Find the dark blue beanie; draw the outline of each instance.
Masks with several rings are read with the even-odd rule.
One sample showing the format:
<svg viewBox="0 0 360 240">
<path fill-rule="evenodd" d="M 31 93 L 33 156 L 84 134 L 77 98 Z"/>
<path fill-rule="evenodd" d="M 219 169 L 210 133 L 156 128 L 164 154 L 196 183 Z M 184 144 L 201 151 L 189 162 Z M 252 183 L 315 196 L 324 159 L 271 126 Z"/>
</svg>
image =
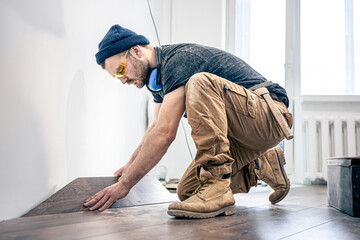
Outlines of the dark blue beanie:
<svg viewBox="0 0 360 240">
<path fill-rule="evenodd" d="M 103 39 L 99 44 L 99 52 L 95 55 L 97 63 L 100 65 L 105 59 L 124 51 L 127 50 L 136 45 L 145 45 L 150 43 L 146 37 L 139 35 L 132 31 L 128 29 L 124 28 L 117 24 L 112 26 Z"/>
</svg>

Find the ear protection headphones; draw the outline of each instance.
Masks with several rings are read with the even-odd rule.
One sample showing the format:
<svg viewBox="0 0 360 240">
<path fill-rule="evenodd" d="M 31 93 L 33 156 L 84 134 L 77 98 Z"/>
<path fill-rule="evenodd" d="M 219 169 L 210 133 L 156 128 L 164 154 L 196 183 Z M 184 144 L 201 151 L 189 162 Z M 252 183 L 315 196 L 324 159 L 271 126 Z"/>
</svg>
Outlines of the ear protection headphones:
<svg viewBox="0 0 360 240">
<path fill-rule="evenodd" d="M 147 88 L 152 92 L 158 92 L 162 90 L 163 88 L 163 86 L 161 80 L 161 72 L 162 56 L 162 52 L 160 48 L 159 47 L 155 47 L 154 50 L 155 50 L 156 60 L 156 67 L 151 69 L 148 74 L 147 76 L 146 83 Z"/>
</svg>

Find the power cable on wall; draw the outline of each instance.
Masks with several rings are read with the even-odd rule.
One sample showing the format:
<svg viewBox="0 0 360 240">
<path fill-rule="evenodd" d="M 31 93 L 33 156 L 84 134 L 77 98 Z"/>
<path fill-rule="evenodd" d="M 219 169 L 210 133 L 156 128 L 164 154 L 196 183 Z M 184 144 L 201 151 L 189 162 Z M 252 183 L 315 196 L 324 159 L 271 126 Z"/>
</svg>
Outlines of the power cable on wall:
<svg viewBox="0 0 360 240">
<path fill-rule="evenodd" d="M 147 0 L 149 10 L 153 24 L 153 25 L 155 29 L 156 34 L 159 46 L 161 46 L 161 45 L 157 29 L 154 19 L 152 13 L 150 5 L 149 0 Z"/>
<path fill-rule="evenodd" d="M 156 24 L 154 20 L 150 5 L 149 0 L 147 0 L 147 2 L 150 14 L 153 24 L 156 34 L 159 46 L 161 46 L 160 40 L 157 29 Z M 194 159 L 191 151 L 187 135 L 185 127 L 183 123 L 182 119 L 180 120 L 185 136 L 185 138 L 187 146 L 191 159 L 191 161 Z"/>
</svg>

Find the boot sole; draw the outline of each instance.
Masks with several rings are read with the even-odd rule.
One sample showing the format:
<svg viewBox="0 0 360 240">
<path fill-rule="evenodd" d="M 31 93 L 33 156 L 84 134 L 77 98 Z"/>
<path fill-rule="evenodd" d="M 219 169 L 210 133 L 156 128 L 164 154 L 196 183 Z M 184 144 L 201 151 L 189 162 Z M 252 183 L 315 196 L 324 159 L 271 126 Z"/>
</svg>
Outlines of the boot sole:
<svg viewBox="0 0 360 240">
<path fill-rule="evenodd" d="M 207 218 L 211 218 L 215 217 L 219 215 L 224 215 L 226 216 L 234 214 L 236 212 L 236 208 L 235 205 L 231 205 L 220 209 L 216 211 L 207 213 L 201 213 L 183 210 L 168 210 L 168 212 L 167 212 L 169 215 L 181 218 L 197 218 L 202 219 Z"/>
<path fill-rule="evenodd" d="M 282 196 L 275 201 L 271 201 L 271 204 L 274 204 L 279 202 L 283 200 L 287 195 L 290 189 L 290 183 L 289 179 L 288 179 L 285 171 L 284 166 L 286 163 L 284 154 L 280 147 L 275 148 L 275 150 L 278 157 L 279 161 L 280 168 L 285 180 L 286 184 L 286 188 Z M 280 151 L 279 149 L 280 148 Z"/>
</svg>

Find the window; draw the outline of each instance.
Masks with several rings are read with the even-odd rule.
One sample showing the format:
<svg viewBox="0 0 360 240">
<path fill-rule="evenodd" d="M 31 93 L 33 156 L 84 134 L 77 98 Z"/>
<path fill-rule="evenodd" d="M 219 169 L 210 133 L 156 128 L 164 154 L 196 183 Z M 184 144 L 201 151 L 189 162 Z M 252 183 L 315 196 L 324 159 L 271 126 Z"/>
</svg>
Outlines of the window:
<svg viewBox="0 0 360 240">
<path fill-rule="evenodd" d="M 294 31 L 300 31 L 301 41 L 300 47 L 301 71 L 301 94 L 360 94 L 360 0 L 299 0 L 301 8 L 296 10 L 300 13 L 300 29 L 294 26 Z M 286 14 L 295 14 L 292 12 L 286 13 L 286 0 L 236 0 L 236 6 L 235 53 L 249 63 L 252 67 L 269 80 L 276 82 L 284 86 L 285 80 L 285 38 Z"/>
<path fill-rule="evenodd" d="M 360 94 L 360 77 L 359 62 L 360 58 L 359 45 L 360 41 L 359 36 L 360 29 L 359 22 L 360 5 L 359 0 L 302 0 L 301 5 L 301 75 L 302 93 L 339 94 Z"/>
<path fill-rule="evenodd" d="M 356 0 L 354 1 L 353 12 L 353 21 L 354 41 L 354 85 L 355 93 L 360 94 L 360 0 Z"/>
<path fill-rule="evenodd" d="M 274 1 L 264 0 L 250 0 L 250 65 L 267 79 L 271 81 L 276 82 L 283 86 L 285 82 L 285 74 L 284 70 L 285 56 L 285 18 L 286 4 L 285 0 L 278 0 Z"/>
<path fill-rule="evenodd" d="M 285 22 L 286 0 L 280 0 L 271 1 L 267 0 L 237 0 L 236 3 L 236 40 L 235 53 L 247 62 L 257 71 L 267 79 L 284 86 L 285 80 L 284 64 L 285 62 Z"/>
<path fill-rule="evenodd" d="M 344 1 L 334 0 L 303 0 L 301 3 L 301 73 L 302 93 L 319 93 L 324 92 L 329 93 L 346 92 L 346 68 L 345 28 Z"/>
</svg>

